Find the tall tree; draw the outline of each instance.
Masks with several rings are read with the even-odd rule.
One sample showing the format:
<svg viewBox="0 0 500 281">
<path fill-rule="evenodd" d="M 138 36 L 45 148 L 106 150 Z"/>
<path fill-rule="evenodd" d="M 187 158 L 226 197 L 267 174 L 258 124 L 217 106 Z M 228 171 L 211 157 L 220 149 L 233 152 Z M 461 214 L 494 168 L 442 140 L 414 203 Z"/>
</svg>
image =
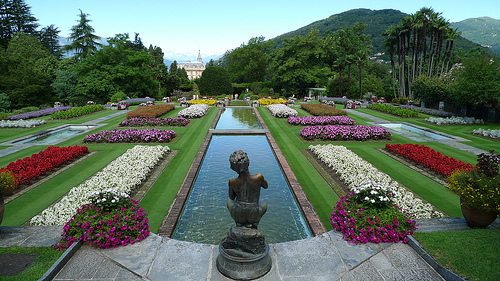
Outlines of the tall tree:
<svg viewBox="0 0 500 281">
<path fill-rule="evenodd" d="M 275 50 L 271 55 L 272 58 L 270 67 L 273 75 L 273 80 L 286 91 L 289 95 L 295 94 L 299 96 L 304 96 L 308 87 L 320 87 L 326 84 L 331 73 L 331 71 L 324 59 L 325 55 L 325 51 L 318 35 L 320 31 L 312 29 L 305 37 L 297 36 L 283 40 L 284 46 Z"/>
<path fill-rule="evenodd" d="M 26 4 L 23 0 L 0 0 L 0 46 L 6 48 L 10 39 L 14 37 L 18 32 L 23 32 L 29 35 L 34 35 L 37 33 L 36 30 L 39 25 L 35 22 L 39 21 L 32 15 L 30 9 L 32 8 Z"/>
<path fill-rule="evenodd" d="M 217 66 L 211 66 L 206 68 L 203 72 L 201 77 L 199 81 L 199 89 L 201 94 L 206 95 L 232 94 L 233 91 L 229 74 L 224 68 Z"/>
<path fill-rule="evenodd" d="M 224 56 L 227 62 L 226 68 L 230 75 L 231 79 L 234 83 L 240 83 L 263 82 L 268 74 L 268 68 L 270 56 L 270 51 L 274 44 L 272 40 L 265 41 L 265 37 L 261 36 L 252 38 L 248 41 L 248 44 L 243 44 L 239 47 L 231 51 L 226 52 L 225 56 Z"/>
<path fill-rule="evenodd" d="M 84 59 L 92 55 L 100 48 L 102 44 L 97 42 L 102 38 L 94 34 L 95 30 L 90 24 L 91 20 L 88 18 L 89 14 L 85 14 L 80 10 L 79 20 L 78 24 L 73 26 L 71 29 L 71 33 L 69 39 L 71 41 L 71 44 L 64 46 L 63 49 L 65 52 L 75 51 L 75 59 L 78 60 Z"/>
<path fill-rule="evenodd" d="M 2 71 L 0 74 L 0 92 L 7 93 L 12 104 L 12 108 L 19 108 L 29 106 L 39 106 L 53 101 L 53 91 L 50 86 L 55 77 L 55 71 L 57 67 L 57 61 L 53 55 L 40 43 L 36 37 L 19 32 L 10 40 L 7 48 L 2 55 Z"/>
<path fill-rule="evenodd" d="M 178 69 L 178 65 L 176 60 L 174 60 L 170 65 L 169 70 L 169 74 L 174 74 L 176 73 Z"/>
<path fill-rule="evenodd" d="M 39 33 L 39 39 L 40 43 L 46 47 L 52 55 L 53 54 L 56 58 L 60 59 L 62 56 L 60 43 L 59 45 L 59 34 L 60 30 L 52 24 L 46 27 L 42 28 L 40 32 Z"/>
</svg>

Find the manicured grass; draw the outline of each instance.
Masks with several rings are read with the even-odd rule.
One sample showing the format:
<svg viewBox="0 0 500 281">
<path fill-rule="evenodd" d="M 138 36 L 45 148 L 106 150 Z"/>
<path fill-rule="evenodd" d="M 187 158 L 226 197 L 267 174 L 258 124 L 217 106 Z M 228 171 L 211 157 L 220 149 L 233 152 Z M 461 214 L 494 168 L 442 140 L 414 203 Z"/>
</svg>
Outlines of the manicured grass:
<svg viewBox="0 0 500 281">
<path fill-rule="evenodd" d="M 22 247 L 15 246 L 11 247 L 5 248 L 0 248 L 0 255 L 7 254 L 30 254 L 37 255 L 36 259 L 32 263 L 32 264 L 21 273 L 17 275 L 13 276 L 0 276 L 0 279 L 6 281 L 26 281 L 37 280 L 43 276 L 47 271 L 57 260 L 63 253 L 62 251 L 58 251 L 51 247 L 32 247 L 28 248 Z"/>
<path fill-rule="evenodd" d="M 462 277 L 468 280 L 476 280 L 487 281 L 500 280 L 500 272 L 499 268 L 500 262 L 500 229 L 476 229 L 465 231 L 454 231 L 423 233 L 415 233 L 414 237 L 418 240 L 423 249 L 428 253 L 442 266 L 458 274 Z"/>
</svg>

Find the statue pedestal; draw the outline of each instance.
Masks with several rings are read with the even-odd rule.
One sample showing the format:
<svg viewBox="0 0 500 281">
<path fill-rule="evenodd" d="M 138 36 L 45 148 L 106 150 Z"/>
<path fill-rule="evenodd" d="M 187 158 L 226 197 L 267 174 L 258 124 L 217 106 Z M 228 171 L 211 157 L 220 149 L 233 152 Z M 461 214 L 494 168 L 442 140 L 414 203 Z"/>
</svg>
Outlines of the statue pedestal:
<svg viewBox="0 0 500 281">
<path fill-rule="evenodd" d="M 219 256 L 217 257 L 216 264 L 218 270 L 227 277 L 238 280 L 250 280 L 258 278 L 268 273 L 272 266 L 272 261 L 269 255 L 269 246 L 265 241 L 264 235 L 256 229 L 252 229 L 241 227 L 232 227 L 229 232 L 222 240 L 219 246 Z"/>
</svg>

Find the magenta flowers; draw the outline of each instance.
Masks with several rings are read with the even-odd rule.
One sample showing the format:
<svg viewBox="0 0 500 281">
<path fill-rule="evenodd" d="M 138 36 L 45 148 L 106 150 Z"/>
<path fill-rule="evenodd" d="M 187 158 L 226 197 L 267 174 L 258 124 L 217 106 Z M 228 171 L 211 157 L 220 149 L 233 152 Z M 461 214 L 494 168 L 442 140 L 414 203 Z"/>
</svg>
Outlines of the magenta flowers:
<svg viewBox="0 0 500 281">
<path fill-rule="evenodd" d="M 163 118 L 155 118 L 135 117 L 121 121 L 118 126 L 142 127 L 143 126 L 186 126 L 190 121 L 189 119 L 181 117 L 169 118 L 171 117 Z"/>
<path fill-rule="evenodd" d="M 301 129 L 300 133 L 303 138 L 309 140 L 317 139 L 328 140 L 358 141 L 372 140 L 385 139 L 390 139 L 392 135 L 388 130 L 381 127 L 375 126 L 371 126 L 357 125 L 353 126 L 341 125 L 327 125 L 323 126 L 307 126 Z"/>
<path fill-rule="evenodd" d="M 355 125 L 355 121 L 347 116 L 306 116 L 294 117 L 290 116 L 292 117 L 288 117 L 288 122 L 293 125 L 313 125 L 311 126 L 320 125 Z"/>
<path fill-rule="evenodd" d="M 170 142 L 177 134 L 172 130 L 146 129 L 129 129 L 121 130 L 115 129 L 110 131 L 104 131 L 86 136 L 84 142 L 107 143 L 120 143 L 125 142 L 132 143 L 143 142 L 147 143 L 152 142 L 154 143 L 159 142 L 159 143 Z"/>
</svg>

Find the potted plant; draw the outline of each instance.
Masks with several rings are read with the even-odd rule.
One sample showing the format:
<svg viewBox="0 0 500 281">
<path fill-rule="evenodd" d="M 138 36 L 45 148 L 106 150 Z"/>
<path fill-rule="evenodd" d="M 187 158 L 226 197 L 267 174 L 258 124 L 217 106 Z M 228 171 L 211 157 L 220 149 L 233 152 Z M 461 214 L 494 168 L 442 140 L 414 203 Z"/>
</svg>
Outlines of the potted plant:
<svg viewBox="0 0 500 281">
<path fill-rule="evenodd" d="M 1 169 L 0 172 L 0 225 L 3 219 L 5 206 L 4 203 L 3 196 L 6 196 L 12 193 L 17 187 L 18 186 L 17 181 L 15 177 L 11 171 L 6 169 Z"/>
<path fill-rule="evenodd" d="M 500 213 L 500 176 L 499 171 L 500 155 L 495 154 L 493 149 L 487 154 L 484 153 L 479 155 L 476 167 L 469 170 L 456 170 L 447 179 L 449 189 L 460 197 L 462 212 L 466 221 L 468 226 L 473 227 L 484 228 L 493 222 Z"/>
</svg>

